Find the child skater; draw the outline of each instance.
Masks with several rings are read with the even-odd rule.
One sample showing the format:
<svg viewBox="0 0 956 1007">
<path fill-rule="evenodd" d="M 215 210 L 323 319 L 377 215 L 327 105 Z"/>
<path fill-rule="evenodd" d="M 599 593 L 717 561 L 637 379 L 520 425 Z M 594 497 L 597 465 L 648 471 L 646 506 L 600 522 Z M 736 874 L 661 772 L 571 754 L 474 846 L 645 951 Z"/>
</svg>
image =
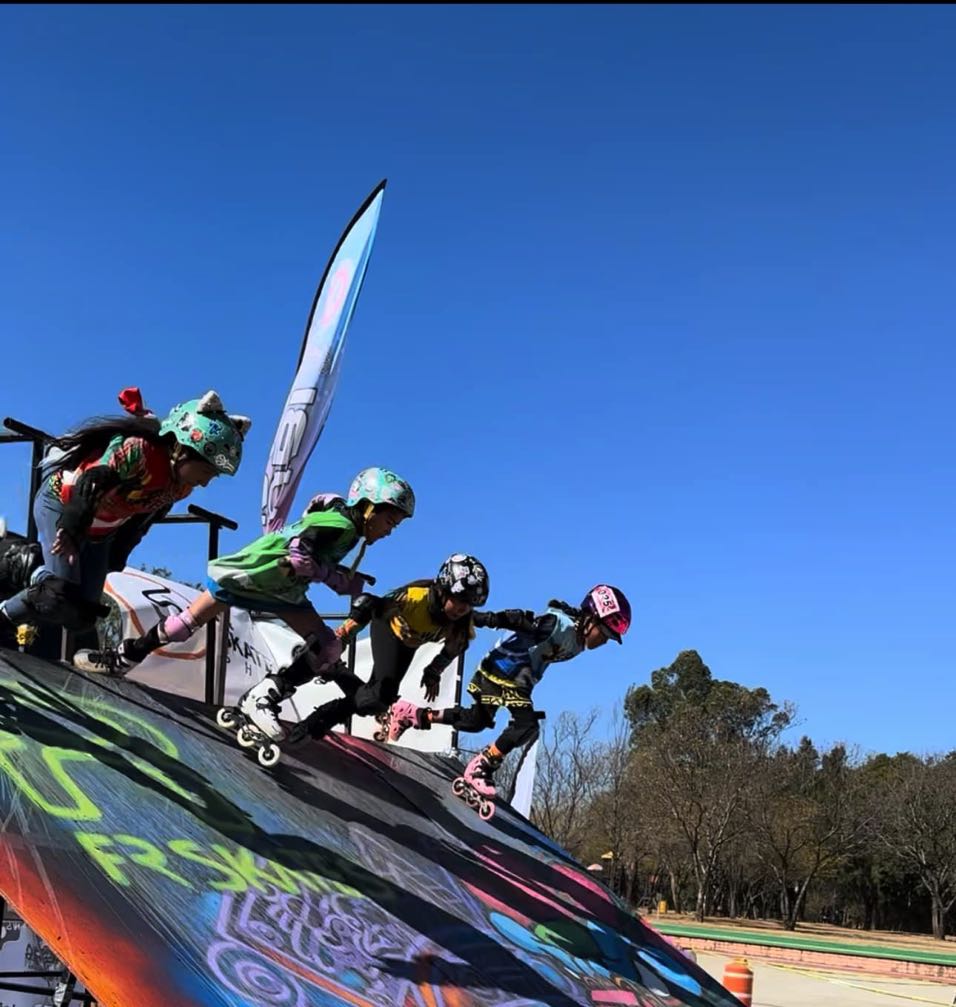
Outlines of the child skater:
<svg viewBox="0 0 956 1007">
<path fill-rule="evenodd" d="M 280 674 L 268 676 L 248 690 L 239 702 L 239 709 L 265 737 L 276 742 L 285 736 L 278 717 L 280 703 L 296 688 L 338 660 L 343 648 L 341 640 L 322 620 L 306 596 L 310 583 L 324 583 L 339 594 L 357 597 L 366 581 L 356 570 L 367 546 L 384 538 L 415 511 L 415 497 L 409 484 L 387 468 L 368 468 L 357 474 L 345 498 L 330 493 L 314 497 L 302 519 L 273 533 L 267 533 L 235 554 L 220 557 L 209 562 L 207 588 L 183 613 L 168 616 L 141 637 L 123 640 L 117 649 L 78 652 L 73 663 L 82 670 L 122 675 L 166 643 L 183 641 L 230 606 L 274 613 L 306 641 L 306 648 Z M 361 539 L 364 544 L 350 568 L 340 566 L 340 562 Z"/>
<path fill-rule="evenodd" d="M 151 525 L 175 504 L 217 476 L 235 474 L 241 461 L 243 439 L 252 422 L 247 417 L 228 415 L 214 390 L 176 406 L 162 421 L 145 408 L 138 388 L 127 388 L 118 397 L 131 416 L 95 418 L 54 441 L 41 466 L 42 481 L 33 503 L 42 562 L 28 571 L 25 562 L 5 564 L 5 575 L 15 574 L 19 591 L 0 605 L 0 624 L 50 622 L 75 631 L 91 629 L 106 610 L 99 602 L 108 572 L 123 569 L 130 553 Z M 20 559 L 35 558 L 29 545 Z"/>
<path fill-rule="evenodd" d="M 442 648 L 425 669 L 421 681 L 429 702 L 438 697 L 442 672 L 468 647 L 477 627 L 514 628 L 525 625 L 531 614 L 511 609 L 503 612 L 479 612 L 474 610 L 488 601 L 489 581 L 485 567 L 473 555 L 453 554 L 442 565 L 436 578 L 411 582 L 380 597 L 366 594 L 356 599 L 349 618 L 339 630 L 344 638 L 351 639 L 369 623 L 373 668 L 367 684 L 354 675 L 337 675 L 334 680 L 346 695 L 322 705 L 295 728 L 291 741 L 322 737 L 337 724 L 345 723 L 351 715 L 378 715 L 381 721 L 398 696 L 400 685 L 420 645 L 430 642 L 442 642 Z"/>
<path fill-rule="evenodd" d="M 621 590 L 601 583 L 591 589 L 577 608 L 558 600 L 551 600 L 545 612 L 500 641 L 480 662 L 468 687 L 474 704 L 469 708 L 454 707 L 443 710 L 420 708 L 405 700 L 398 701 L 391 710 L 389 740 L 396 741 L 407 728 L 429 729 L 432 723 L 447 724 L 461 732 L 476 733 L 493 727 L 498 709 L 505 706 L 511 714 L 511 720 L 498 739 L 472 758 L 464 772 L 464 780 L 481 796 L 489 800 L 495 796 L 494 775 L 507 754 L 517 748 L 533 743 L 539 735 L 538 721 L 544 716 L 532 706 L 532 691 L 550 664 L 572 659 L 586 650 L 593 650 L 612 640 L 620 644 L 630 625 L 632 608 Z"/>
</svg>

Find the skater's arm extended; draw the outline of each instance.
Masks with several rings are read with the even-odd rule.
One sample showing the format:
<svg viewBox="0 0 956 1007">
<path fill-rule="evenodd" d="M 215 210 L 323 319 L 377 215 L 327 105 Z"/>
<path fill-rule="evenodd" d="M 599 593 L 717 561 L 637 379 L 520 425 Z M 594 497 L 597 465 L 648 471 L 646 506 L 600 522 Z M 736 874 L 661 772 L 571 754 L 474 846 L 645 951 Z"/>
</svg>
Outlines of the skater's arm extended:
<svg viewBox="0 0 956 1007">
<path fill-rule="evenodd" d="M 535 617 L 533 612 L 529 610 L 511 609 L 498 611 L 474 611 L 473 616 L 473 622 L 476 627 L 483 628 L 502 629 L 517 632 L 529 633 L 535 630 Z"/>
</svg>

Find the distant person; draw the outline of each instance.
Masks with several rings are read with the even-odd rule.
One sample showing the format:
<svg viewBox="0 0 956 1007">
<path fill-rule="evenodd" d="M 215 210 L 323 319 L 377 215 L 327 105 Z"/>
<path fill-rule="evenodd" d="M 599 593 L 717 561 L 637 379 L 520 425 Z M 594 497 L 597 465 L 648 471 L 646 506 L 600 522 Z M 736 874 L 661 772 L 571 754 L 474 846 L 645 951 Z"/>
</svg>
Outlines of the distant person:
<svg viewBox="0 0 956 1007">
<path fill-rule="evenodd" d="M 53 623 L 75 631 L 91 629 L 106 610 L 100 599 L 108 572 L 122 570 L 131 552 L 154 522 L 168 512 L 173 505 L 220 474 L 234 475 L 241 461 L 243 439 L 252 422 L 246 417 L 228 415 L 214 390 L 174 407 L 163 421 L 146 409 L 138 388 L 129 388 L 120 393 L 120 402 L 131 416 L 95 418 L 52 442 L 41 465 L 42 482 L 33 503 L 40 547 L 25 545 L 4 550 L 0 576 L 18 592 L 0 604 L 0 623 L 16 626 L 26 623 Z"/>
</svg>

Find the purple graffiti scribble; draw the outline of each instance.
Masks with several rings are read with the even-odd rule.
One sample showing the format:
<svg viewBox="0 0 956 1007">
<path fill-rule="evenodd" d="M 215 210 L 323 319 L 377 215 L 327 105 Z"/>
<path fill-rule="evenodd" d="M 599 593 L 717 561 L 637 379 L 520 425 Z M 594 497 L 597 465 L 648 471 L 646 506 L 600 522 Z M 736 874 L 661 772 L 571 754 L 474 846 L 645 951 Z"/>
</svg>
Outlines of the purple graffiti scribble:
<svg viewBox="0 0 956 1007">
<path fill-rule="evenodd" d="M 277 888 L 222 896 L 217 923 L 219 942 L 210 949 L 209 964 L 230 988 L 251 996 L 265 1007 L 306 1007 L 310 986 L 361 998 L 372 1007 L 445 1007 L 444 990 L 456 990 L 455 1007 L 502 1003 L 513 983 L 527 983 L 530 968 L 545 989 L 552 988 L 579 1004 L 595 1007 L 676 1007 L 680 1004 L 656 975 L 633 956 L 639 945 L 624 940 L 618 952 L 623 958 L 601 954 L 610 969 L 586 952 L 580 957 L 552 940 L 545 921 L 530 929 L 527 919 L 483 895 L 478 885 L 481 873 L 461 876 L 374 832 L 353 824 L 348 829 L 353 855 L 384 888 L 379 894 L 370 890 L 359 896 L 335 892 L 290 894 Z M 573 897 L 533 880 L 535 900 L 557 920 L 578 924 L 584 936 L 596 937 Z M 403 893 L 439 904 L 443 911 L 427 937 L 386 908 Z M 516 862 L 507 865 L 463 849 L 458 854 L 496 879 L 528 891 Z M 505 1001 L 513 1007 L 524 1007 L 541 1001 L 522 997 Z M 510 968 L 494 950 L 495 943 L 505 952 Z"/>
<path fill-rule="evenodd" d="M 241 944 L 229 941 L 218 941 L 208 949 L 207 962 L 213 974 L 226 988 L 264 1007 L 308 1007 L 309 1002 L 301 985 L 288 971 L 277 968 L 272 962 Z"/>
<path fill-rule="evenodd" d="M 343 985 L 372 1005 L 391 1007 L 403 1001 L 407 980 L 392 975 L 380 967 L 383 960 L 404 960 L 412 933 L 372 901 L 340 894 L 317 894 L 293 895 L 274 889 L 265 893 L 252 891 L 240 896 L 223 896 L 217 923 L 218 934 L 226 940 L 223 945 L 258 944 L 268 949 L 272 961 L 255 959 L 260 968 L 254 975 L 263 983 L 263 971 L 288 981 L 290 988 L 299 988 L 299 982 L 292 977 L 292 969 L 307 983 L 312 975 L 317 985 L 342 989 Z M 286 1007 L 286 1001 L 276 999 L 276 1007 Z M 297 1002 L 289 999 L 290 1007 Z"/>
</svg>

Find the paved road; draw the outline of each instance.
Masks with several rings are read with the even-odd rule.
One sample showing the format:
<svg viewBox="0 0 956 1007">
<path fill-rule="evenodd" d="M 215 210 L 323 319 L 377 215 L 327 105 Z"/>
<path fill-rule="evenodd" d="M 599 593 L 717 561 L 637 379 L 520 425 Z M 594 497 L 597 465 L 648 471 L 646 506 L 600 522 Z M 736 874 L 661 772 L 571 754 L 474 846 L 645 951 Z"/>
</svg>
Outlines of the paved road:
<svg viewBox="0 0 956 1007">
<path fill-rule="evenodd" d="M 775 966 L 751 959 L 748 964 L 754 971 L 754 994 L 753 1007 L 914 1007 L 919 1004 L 951 1007 L 956 1001 L 956 987 L 924 982 L 873 977 L 852 973 Z M 697 957 L 699 964 L 712 975 L 720 979 L 729 957 L 702 952 Z"/>
</svg>

